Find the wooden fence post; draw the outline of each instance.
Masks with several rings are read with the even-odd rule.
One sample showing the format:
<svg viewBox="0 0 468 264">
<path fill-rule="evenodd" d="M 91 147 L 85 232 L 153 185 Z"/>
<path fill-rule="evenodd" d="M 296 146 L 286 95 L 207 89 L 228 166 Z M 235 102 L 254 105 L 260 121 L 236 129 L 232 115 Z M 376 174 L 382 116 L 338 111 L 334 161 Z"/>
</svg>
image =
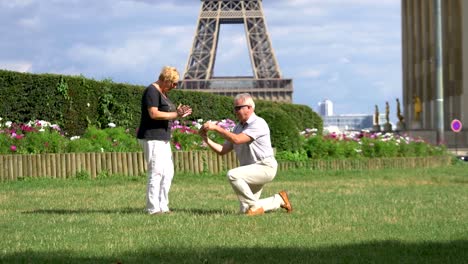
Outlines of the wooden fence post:
<svg viewBox="0 0 468 264">
<path fill-rule="evenodd" d="M 104 171 L 110 174 L 123 174 L 131 176 L 140 175 L 146 171 L 146 163 L 143 152 L 123 153 L 115 153 L 77 153 L 55 154 L 0 155 L 0 181 L 13 180 L 23 177 L 43 177 L 60 178 L 75 177 L 77 172 L 85 170 L 94 178 Z M 386 158 L 339 160 L 313 160 L 305 162 L 279 162 L 278 170 L 283 171 L 296 168 L 305 168 L 311 170 L 353 170 L 395 168 L 408 168 L 421 167 L 430 168 L 451 165 L 451 156 L 438 156 L 436 157 L 420 157 Z M 234 152 L 221 156 L 211 151 L 200 151 L 196 152 L 176 151 L 173 156 L 176 172 L 190 172 L 195 174 L 206 173 L 218 174 L 239 165 Z"/>
</svg>

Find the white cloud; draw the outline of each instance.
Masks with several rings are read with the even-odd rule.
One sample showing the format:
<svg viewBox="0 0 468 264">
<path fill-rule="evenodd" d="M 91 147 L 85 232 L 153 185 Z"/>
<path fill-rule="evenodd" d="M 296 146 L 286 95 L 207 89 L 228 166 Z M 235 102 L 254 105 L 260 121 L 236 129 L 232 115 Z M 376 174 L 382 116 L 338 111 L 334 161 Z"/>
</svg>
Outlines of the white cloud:
<svg viewBox="0 0 468 264">
<path fill-rule="evenodd" d="M 219 58 L 223 60 L 230 60 L 234 59 L 240 55 L 245 51 L 247 51 L 247 42 L 245 36 L 240 34 L 236 34 L 234 35 L 229 36 L 225 39 L 219 41 L 223 43 L 221 43 L 217 44 L 220 46 L 224 44 L 225 48 L 223 51 L 218 54 L 217 53 L 217 58 Z"/>
<path fill-rule="evenodd" d="M 20 72 L 31 72 L 32 70 L 32 64 L 31 62 L 19 61 L 0 61 L 0 69 L 15 71 Z"/>
<path fill-rule="evenodd" d="M 300 72 L 297 77 L 310 78 L 317 78 L 321 76 L 322 75 L 322 71 L 317 69 L 313 69 L 309 68 L 310 69 L 306 69 Z"/>
<path fill-rule="evenodd" d="M 340 74 L 339 72 L 335 72 L 331 74 L 327 81 L 329 83 L 336 83 L 340 81 Z"/>
<path fill-rule="evenodd" d="M 347 64 L 351 63 L 351 60 L 349 58 L 343 57 L 342 58 L 338 58 L 340 59 L 338 60 L 340 64 Z"/>
<path fill-rule="evenodd" d="M 69 51 L 70 58 L 77 62 L 99 66 L 95 69 L 97 70 L 101 67 L 121 70 L 128 69 L 133 69 L 138 66 L 150 63 L 157 57 L 158 51 L 162 49 L 162 45 L 156 38 L 151 41 L 130 39 L 122 43 L 109 44 L 102 47 L 98 47 L 87 44 L 78 44 L 72 47 Z"/>
<path fill-rule="evenodd" d="M 377 0 L 379 1 L 371 0 L 329 0 L 325 1 L 321 0 L 289 0 L 287 1 L 279 1 L 274 3 L 282 5 L 297 8 L 301 8 L 309 6 L 329 6 L 333 5 L 334 6 L 338 5 L 343 6 L 363 5 L 380 6 L 397 5 L 401 2 L 398 0 Z"/>
<path fill-rule="evenodd" d="M 35 17 L 31 17 L 19 19 L 17 24 L 24 28 L 35 30 L 39 29 L 40 27 L 40 20 L 36 15 Z"/>
<path fill-rule="evenodd" d="M 33 0 L 0 0 L 0 7 L 11 8 L 22 8 L 26 7 L 30 5 L 35 1 Z"/>
</svg>

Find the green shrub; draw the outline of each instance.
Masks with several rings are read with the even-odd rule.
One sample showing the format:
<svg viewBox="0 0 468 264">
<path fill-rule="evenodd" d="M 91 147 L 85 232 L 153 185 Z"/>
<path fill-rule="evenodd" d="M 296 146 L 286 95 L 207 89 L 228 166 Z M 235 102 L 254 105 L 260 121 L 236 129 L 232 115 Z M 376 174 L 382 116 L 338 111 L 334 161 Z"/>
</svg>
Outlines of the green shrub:
<svg viewBox="0 0 468 264">
<path fill-rule="evenodd" d="M 289 117 L 293 122 L 295 127 L 300 131 L 304 131 L 305 129 L 309 129 L 316 128 L 318 134 L 322 134 L 323 128 L 323 121 L 321 117 L 308 106 L 295 104 L 283 103 L 267 101 L 260 100 L 256 102 L 256 107 L 257 111 L 261 111 L 262 109 L 271 108 L 283 110 Z"/>
<path fill-rule="evenodd" d="M 269 126 L 272 144 L 273 147 L 280 151 L 286 150 L 287 151 L 299 151 L 302 146 L 302 142 L 301 137 L 299 131 L 294 123 L 285 112 L 280 109 L 269 108 L 265 108 L 256 113 L 261 117 L 265 119 Z"/>
<path fill-rule="evenodd" d="M 360 154 L 360 146 L 358 142 L 354 140 L 345 140 L 341 143 L 342 145 L 344 158 L 357 158 L 361 157 Z"/>
<path fill-rule="evenodd" d="M 296 161 L 294 162 L 306 161 L 309 159 L 306 152 L 304 150 L 300 150 L 298 151 L 277 151 L 275 155 L 275 158 L 279 161 Z"/>
<path fill-rule="evenodd" d="M 92 140 L 90 139 L 83 138 L 83 139 L 69 141 L 67 145 L 66 150 L 67 153 L 77 153 L 96 152 L 102 152 L 105 150 L 100 148 L 94 144 Z"/>
<path fill-rule="evenodd" d="M 57 131 L 51 130 L 53 131 L 47 131 L 35 133 L 27 133 L 22 140 L 17 140 L 18 153 L 25 154 L 53 153 L 60 153 L 64 151 L 67 139 L 65 138 Z"/>
<path fill-rule="evenodd" d="M 91 176 L 89 172 L 85 170 L 82 170 L 78 171 L 75 175 L 75 179 L 80 180 L 87 180 L 91 179 Z"/>
<path fill-rule="evenodd" d="M 142 151 L 135 136 L 128 131 L 121 127 L 118 127 L 101 129 L 94 127 L 89 127 L 80 139 L 74 141 L 78 144 L 84 141 L 84 148 L 91 148 L 95 152 L 121 152 Z M 88 141 L 92 143 L 91 146 L 85 141 Z"/>
<path fill-rule="evenodd" d="M 304 144 L 304 149 L 306 152 L 307 156 L 311 159 L 322 159 L 326 157 L 328 152 L 326 146 L 325 147 L 325 142 L 322 138 L 318 136 L 314 136 L 307 139 Z"/>
</svg>

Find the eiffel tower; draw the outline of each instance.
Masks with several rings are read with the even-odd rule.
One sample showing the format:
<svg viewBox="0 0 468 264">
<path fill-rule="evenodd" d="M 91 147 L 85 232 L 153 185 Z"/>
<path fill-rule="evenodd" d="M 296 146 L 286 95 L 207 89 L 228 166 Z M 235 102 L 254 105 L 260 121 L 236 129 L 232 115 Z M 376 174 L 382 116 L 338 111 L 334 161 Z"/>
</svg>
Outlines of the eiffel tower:
<svg viewBox="0 0 468 264">
<path fill-rule="evenodd" d="M 282 79 L 280 70 L 268 34 L 261 0 L 201 0 L 201 7 L 196 31 L 193 44 L 185 70 L 184 77 L 179 85 L 180 89 L 205 92 L 230 96 L 246 92 L 250 93 L 254 98 L 258 99 L 282 102 L 292 102 L 292 96 L 293 88 L 292 79 Z M 213 76 L 213 70 L 215 62 L 221 24 L 245 24 L 247 44 L 249 51 L 250 59 L 253 70 L 253 76 L 245 77 L 238 76 L 218 77 Z"/>
</svg>

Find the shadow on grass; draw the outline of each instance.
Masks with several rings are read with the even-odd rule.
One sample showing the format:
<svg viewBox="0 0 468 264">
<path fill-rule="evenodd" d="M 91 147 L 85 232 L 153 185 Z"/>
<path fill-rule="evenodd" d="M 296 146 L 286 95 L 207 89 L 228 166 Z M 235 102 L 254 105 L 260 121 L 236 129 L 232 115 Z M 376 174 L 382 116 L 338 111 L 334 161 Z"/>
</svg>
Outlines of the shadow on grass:
<svg viewBox="0 0 468 264">
<path fill-rule="evenodd" d="M 192 248 L 188 249 L 182 248 L 170 248 L 164 247 L 138 252 L 125 252 L 111 256 L 97 257 L 88 257 L 76 252 L 51 251 L 47 252 L 24 252 L 0 256 L 0 262 L 5 263 L 466 263 L 468 256 L 468 240 L 459 240 L 445 243 L 426 242 L 422 243 L 405 243 L 397 241 L 380 241 L 346 245 L 315 248 L 266 248 L 262 247 L 246 248 Z"/>
<path fill-rule="evenodd" d="M 115 209 L 62 209 L 36 209 L 36 210 L 21 212 L 24 214 L 57 214 L 61 215 L 76 214 L 92 214 L 96 213 L 105 214 L 146 214 L 145 210 L 141 208 L 117 208 Z M 182 213 L 198 215 L 232 215 L 233 213 L 232 211 L 218 210 L 214 209 L 180 208 L 175 208 L 171 209 L 174 213 Z"/>
<path fill-rule="evenodd" d="M 170 209 L 175 213 L 184 213 L 198 215 L 230 215 L 235 214 L 231 211 L 222 210 L 216 209 L 208 209 L 190 208 L 172 208 L 174 209 Z"/>
<path fill-rule="evenodd" d="M 70 209 L 40 209 L 29 211 L 21 212 L 24 214 L 58 214 L 62 215 L 75 214 L 91 214 L 95 213 L 112 214 L 143 214 L 146 212 L 141 208 L 117 208 L 115 209 L 74 209 L 76 210 Z"/>
</svg>

